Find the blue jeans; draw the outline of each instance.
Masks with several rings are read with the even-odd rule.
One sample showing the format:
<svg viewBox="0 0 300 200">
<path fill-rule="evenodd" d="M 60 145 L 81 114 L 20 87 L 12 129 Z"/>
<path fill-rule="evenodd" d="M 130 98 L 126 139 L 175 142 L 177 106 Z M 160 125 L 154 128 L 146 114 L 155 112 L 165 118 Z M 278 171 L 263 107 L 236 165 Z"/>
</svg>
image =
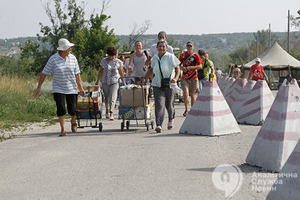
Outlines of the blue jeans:
<svg viewBox="0 0 300 200">
<path fill-rule="evenodd" d="M 199 81 L 199 89 L 198 96 L 200 92 L 203 88 L 205 84 L 209 79 L 202 79 L 200 80 Z"/>
</svg>

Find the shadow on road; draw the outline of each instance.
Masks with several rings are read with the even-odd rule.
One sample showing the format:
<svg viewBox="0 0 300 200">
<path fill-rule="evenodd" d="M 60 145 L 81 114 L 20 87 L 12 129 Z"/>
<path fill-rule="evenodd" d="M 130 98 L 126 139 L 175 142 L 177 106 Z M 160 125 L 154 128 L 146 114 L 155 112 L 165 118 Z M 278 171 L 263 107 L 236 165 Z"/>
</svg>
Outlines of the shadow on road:
<svg viewBox="0 0 300 200">
<path fill-rule="evenodd" d="M 266 171 L 259 167 L 249 165 L 245 163 L 244 164 L 236 165 L 236 166 L 240 168 L 242 172 L 247 174 L 248 173 L 254 173 L 252 172 L 261 173 L 268 173 L 268 171 Z M 217 166 L 216 167 L 206 168 L 195 168 L 187 169 L 187 171 L 191 171 L 208 172 L 213 172 Z"/>
</svg>

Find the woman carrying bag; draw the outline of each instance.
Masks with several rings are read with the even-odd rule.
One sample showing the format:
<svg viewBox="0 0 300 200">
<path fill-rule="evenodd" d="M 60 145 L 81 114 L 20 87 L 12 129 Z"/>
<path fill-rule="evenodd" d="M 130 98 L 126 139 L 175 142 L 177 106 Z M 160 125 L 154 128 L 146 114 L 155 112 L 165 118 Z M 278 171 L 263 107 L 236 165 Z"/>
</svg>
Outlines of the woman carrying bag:
<svg viewBox="0 0 300 200">
<path fill-rule="evenodd" d="M 152 81 L 153 90 L 155 101 L 155 112 L 156 124 L 157 126 L 155 130 L 157 133 L 161 133 L 165 112 L 165 107 L 168 113 L 169 119 L 167 128 L 171 130 L 174 124 L 175 112 L 173 101 L 174 103 L 174 95 L 175 95 L 174 91 L 171 87 L 171 84 L 175 84 L 179 78 L 180 70 L 179 66 L 180 62 L 177 57 L 172 54 L 167 52 L 167 42 L 164 40 L 160 40 L 157 44 L 158 54 L 154 55 L 152 59 L 151 66 L 149 70 L 146 74 L 143 80 L 141 85 L 150 77 L 154 74 L 154 77 Z M 175 73 L 173 72 L 175 68 Z"/>
</svg>

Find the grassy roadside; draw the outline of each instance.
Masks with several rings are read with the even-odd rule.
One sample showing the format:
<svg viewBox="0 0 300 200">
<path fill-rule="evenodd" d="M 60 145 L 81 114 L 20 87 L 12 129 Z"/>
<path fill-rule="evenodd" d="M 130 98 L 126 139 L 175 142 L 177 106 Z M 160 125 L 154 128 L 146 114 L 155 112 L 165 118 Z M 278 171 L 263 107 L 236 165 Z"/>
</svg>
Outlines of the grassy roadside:
<svg viewBox="0 0 300 200">
<path fill-rule="evenodd" d="M 36 77 L 29 79 L 22 78 L 14 76 L 15 77 L 7 76 L 0 76 L 0 140 L 5 139 L 3 132 L 10 130 L 17 127 L 23 127 L 30 123 L 46 121 L 47 123 L 51 124 L 57 121 L 54 117 L 56 116 L 56 107 L 51 93 L 48 92 L 52 89 L 44 88 L 37 99 L 33 97 L 33 89 L 39 79 Z M 52 85 L 45 82 L 46 87 Z"/>
</svg>

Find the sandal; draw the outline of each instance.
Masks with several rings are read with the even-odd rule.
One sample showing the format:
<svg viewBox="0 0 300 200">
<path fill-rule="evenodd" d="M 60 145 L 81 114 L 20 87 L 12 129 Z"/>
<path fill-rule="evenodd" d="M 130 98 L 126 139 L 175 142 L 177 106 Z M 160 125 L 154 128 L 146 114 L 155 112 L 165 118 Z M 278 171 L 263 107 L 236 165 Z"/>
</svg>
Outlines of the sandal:
<svg viewBox="0 0 300 200">
<path fill-rule="evenodd" d="M 185 118 L 188 114 L 188 111 L 186 109 L 185 112 L 184 111 L 183 115 Z"/>
<path fill-rule="evenodd" d="M 113 113 L 110 113 L 110 121 L 113 121 L 114 119 Z"/>
<path fill-rule="evenodd" d="M 71 122 L 71 129 L 73 133 L 77 132 L 77 123 L 76 122 L 74 123 Z"/>
<path fill-rule="evenodd" d="M 169 120 L 168 124 L 168 128 L 167 126 L 168 130 L 172 129 L 174 125 L 174 121 L 172 119 L 171 123 Z"/>
<path fill-rule="evenodd" d="M 105 115 L 106 119 L 109 119 L 109 116 L 107 112 Z"/>
<path fill-rule="evenodd" d="M 61 136 L 67 136 L 67 132 L 65 131 L 63 132 L 62 132 L 58 135 Z"/>
<path fill-rule="evenodd" d="M 161 133 L 162 128 L 160 127 L 162 126 L 157 126 L 155 130 L 157 133 Z"/>
</svg>

